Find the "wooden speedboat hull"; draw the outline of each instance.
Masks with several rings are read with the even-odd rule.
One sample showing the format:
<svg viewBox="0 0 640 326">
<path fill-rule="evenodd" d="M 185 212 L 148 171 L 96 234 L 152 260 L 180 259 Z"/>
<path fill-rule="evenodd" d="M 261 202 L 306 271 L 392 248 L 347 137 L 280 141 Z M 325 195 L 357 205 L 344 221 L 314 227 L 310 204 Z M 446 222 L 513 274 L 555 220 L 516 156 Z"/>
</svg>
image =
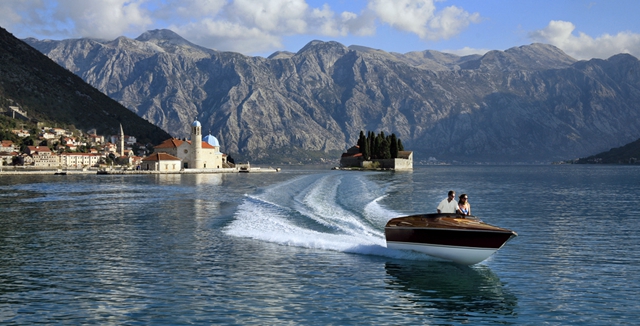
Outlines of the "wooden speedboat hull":
<svg viewBox="0 0 640 326">
<path fill-rule="evenodd" d="M 451 261 L 459 264 L 470 265 L 478 263 L 488 258 L 505 244 L 509 240 L 518 235 L 513 231 L 487 224 L 474 217 L 463 217 L 452 214 L 424 214 L 395 218 L 389 221 L 385 227 L 385 235 L 388 248 L 394 249 L 418 251 L 441 260 Z"/>
</svg>

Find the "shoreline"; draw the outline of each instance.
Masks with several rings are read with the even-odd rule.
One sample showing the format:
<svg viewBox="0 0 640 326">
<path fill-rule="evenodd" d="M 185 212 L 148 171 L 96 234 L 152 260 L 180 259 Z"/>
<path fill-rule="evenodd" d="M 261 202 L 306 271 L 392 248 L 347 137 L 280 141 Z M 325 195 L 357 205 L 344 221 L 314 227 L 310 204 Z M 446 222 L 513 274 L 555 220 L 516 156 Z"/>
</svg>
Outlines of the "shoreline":
<svg viewBox="0 0 640 326">
<path fill-rule="evenodd" d="M 242 171 L 235 168 L 223 168 L 219 169 L 189 169 L 177 171 L 157 171 L 135 170 L 100 170 L 96 169 L 84 170 L 81 169 L 77 170 L 56 169 L 46 170 L 32 170 L 28 169 L 14 170 L 13 169 L 8 171 L 4 169 L 0 171 L 0 176 L 9 175 L 93 175 L 138 175 L 161 174 L 208 174 L 231 173 L 269 173 L 280 172 L 280 168 L 254 168 Z"/>
</svg>

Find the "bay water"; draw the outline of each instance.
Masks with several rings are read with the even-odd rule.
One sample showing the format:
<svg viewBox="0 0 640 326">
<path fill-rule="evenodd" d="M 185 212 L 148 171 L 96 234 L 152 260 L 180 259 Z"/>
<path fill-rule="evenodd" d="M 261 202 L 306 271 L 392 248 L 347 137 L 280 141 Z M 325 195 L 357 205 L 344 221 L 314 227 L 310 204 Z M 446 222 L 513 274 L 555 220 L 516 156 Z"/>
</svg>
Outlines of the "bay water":
<svg viewBox="0 0 640 326">
<path fill-rule="evenodd" d="M 535 165 L 531 166 L 418 166 L 411 172 L 370 172 L 332 171 L 325 167 L 284 168 L 280 173 L 173 175 L 78 175 L 0 176 L 0 324 L 184 325 L 188 324 L 263 325 L 505 325 L 604 325 L 637 324 L 640 316 L 640 224 L 636 198 L 640 195 L 640 166 Z M 423 254 L 386 249 L 383 226 L 391 217 L 432 212 L 449 190 L 468 194 L 473 213 L 487 223 L 514 230 L 519 234 L 485 262 L 471 266 L 433 261 Z"/>
</svg>

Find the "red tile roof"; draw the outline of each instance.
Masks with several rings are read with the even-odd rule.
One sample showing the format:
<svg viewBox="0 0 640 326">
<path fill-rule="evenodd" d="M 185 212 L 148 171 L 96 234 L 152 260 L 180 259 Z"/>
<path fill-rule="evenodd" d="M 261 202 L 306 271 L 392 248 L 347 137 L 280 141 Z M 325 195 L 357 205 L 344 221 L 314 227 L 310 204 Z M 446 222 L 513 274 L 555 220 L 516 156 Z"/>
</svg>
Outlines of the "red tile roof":
<svg viewBox="0 0 640 326">
<path fill-rule="evenodd" d="M 183 144 L 185 141 L 183 141 L 179 139 L 173 138 L 166 140 L 160 144 L 154 147 L 155 148 L 160 148 L 158 149 L 167 148 L 176 148 Z M 202 148 L 213 149 L 214 149 L 214 147 L 208 143 L 203 141 L 202 142 Z M 191 141 L 186 141 L 186 142 L 190 144 L 191 144 Z"/>
<path fill-rule="evenodd" d="M 184 141 L 175 138 L 171 138 L 166 140 L 160 144 L 154 147 L 155 148 L 176 148 L 180 146 Z"/>
<path fill-rule="evenodd" d="M 180 159 L 176 157 L 166 153 L 154 153 L 142 159 L 142 161 L 147 161 L 176 160 L 180 161 Z"/>
<path fill-rule="evenodd" d="M 50 154 L 51 150 L 46 146 L 28 146 L 28 148 L 29 152 L 33 153 L 34 152 L 49 152 Z"/>
</svg>

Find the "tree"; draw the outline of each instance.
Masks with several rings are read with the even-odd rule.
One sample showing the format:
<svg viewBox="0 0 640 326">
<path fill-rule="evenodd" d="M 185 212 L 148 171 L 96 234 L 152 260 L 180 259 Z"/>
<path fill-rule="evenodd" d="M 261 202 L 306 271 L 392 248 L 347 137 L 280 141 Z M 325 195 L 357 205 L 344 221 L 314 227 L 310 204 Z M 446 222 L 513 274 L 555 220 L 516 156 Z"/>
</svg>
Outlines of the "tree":
<svg viewBox="0 0 640 326">
<path fill-rule="evenodd" d="M 368 131 L 365 138 L 363 130 L 361 132 L 358 141 L 359 150 L 365 160 L 382 159 L 397 158 L 399 151 L 405 150 L 400 140 L 393 132 L 390 136 L 381 131 L 377 136 L 374 131 Z"/>
<path fill-rule="evenodd" d="M 363 153 L 365 146 L 365 142 L 367 141 L 365 135 L 364 137 L 364 133 L 361 129 L 359 137 L 357 144 L 357 145 L 359 148 L 359 152 L 362 153 Z"/>
<path fill-rule="evenodd" d="M 369 147 L 369 154 L 372 159 L 375 154 L 375 135 L 373 131 L 369 131 L 368 134 L 367 138 Z"/>
<path fill-rule="evenodd" d="M 12 158 L 12 163 L 10 163 L 14 166 L 22 166 L 24 164 L 24 160 L 22 156 L 18 155 L 13 157 Z"/>
<path fill-rule="evenodd" d="M 379 135 L 378 135 L 374 137 L 374 143 L 371 154 L 372 158 L 373 159 L 377 159 L 381 158 L 380 156 L 381 140 Z"/>
<path fill-rule="evenodd" d="M 381 135 L 380 139 L 379 158 L 382 159 L 389 159 L 391 158 L 390 147 L 390 143 L 386 138 Z"/>
<path fill-rule="evenodd" d="M 390 150 L 391 158 L 398 158 L 398 141 L 396 136 L 395 133 L 392 133 L 391 137 L 390 135 Z"/>
<path fill-rule="evenodd" d="M 364 160 L 369 160 L 370 155 L 370 151 L 369 140 L 365 136 L 363 131 L 360 131 L 360 136 L 358 142 L 359 150 L 362 155 Z"/>
<path fill-rule="evenodd" d="M 371 153 L 369 145 L 369 142 L 365 139 L 364 145 L 365 147 L 364 151 L 362 153 L 364 159 L 366 160 L 370 160 Z"/>
</svg>

